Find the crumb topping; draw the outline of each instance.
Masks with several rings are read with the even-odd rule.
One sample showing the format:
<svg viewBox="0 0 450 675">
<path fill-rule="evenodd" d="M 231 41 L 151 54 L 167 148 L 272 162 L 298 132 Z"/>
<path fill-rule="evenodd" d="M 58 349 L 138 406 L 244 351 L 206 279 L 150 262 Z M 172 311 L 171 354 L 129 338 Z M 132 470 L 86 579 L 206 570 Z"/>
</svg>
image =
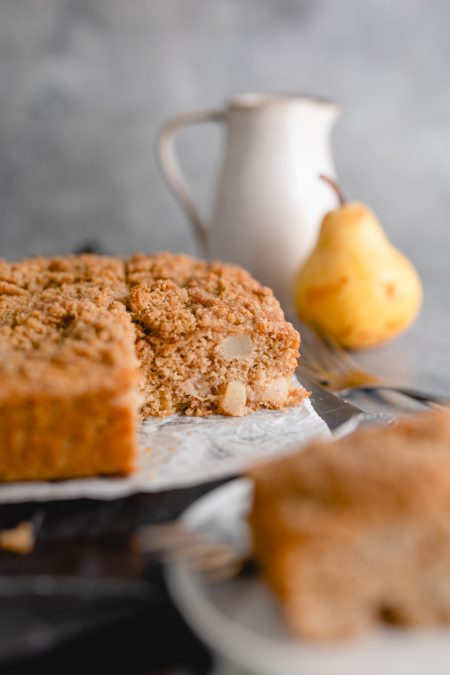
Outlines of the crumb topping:
<svg viewBox="0 0 450 675">
<path fill-rule="evenodd" d="M 299 343 L 298 333 L 285 320 L 280 306 L 270 289 L 261 286 L 247 272 L 236 266 L 196 260 L 188 256 L 163 253 L 152 255 L 137 254 L 125 262 L 120 259 L 87 254 L 52 258 L 32 258 L 18 263 L 0 262 L 0 374 L 3 378 L 0 395 L 7 396 L 12 386 L 50 387 L 56 390 L 91 387 L 96 379 L 106 382 L 109 368 L 133 371 L 139 361 L 145 415 L 165 415 L 180 411 L 189 414 L 208 414 L 239 409 L 241 415 L 261 407 L 280 407 L 300 401 L 301 395 L 283 382 L 279 384 L 280 378 L 290 378 L 295 370 Z M 241 382 L 240 400 L 245 402 L 238 407 L 223 393 L 230 382 Z"/>
</svg>

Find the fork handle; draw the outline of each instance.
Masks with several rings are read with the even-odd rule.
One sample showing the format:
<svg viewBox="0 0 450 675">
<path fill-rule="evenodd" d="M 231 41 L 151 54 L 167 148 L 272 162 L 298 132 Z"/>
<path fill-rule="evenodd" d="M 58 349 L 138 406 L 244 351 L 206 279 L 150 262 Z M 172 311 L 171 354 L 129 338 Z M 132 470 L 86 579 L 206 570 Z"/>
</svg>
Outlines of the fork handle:
<svg viewBox="0 0 450 675">
<path fill-rule="evenodd" d="M 360 390 L 372 391 L 383 390 L 397 392 L 421 403 L 433 407 L 441 407 L 450 408 L 450 399 L 411 388 L 386 384 L 380 383 L 376 383 L 372 384 L 368 383 L 357 387 Z"/>
</svg>

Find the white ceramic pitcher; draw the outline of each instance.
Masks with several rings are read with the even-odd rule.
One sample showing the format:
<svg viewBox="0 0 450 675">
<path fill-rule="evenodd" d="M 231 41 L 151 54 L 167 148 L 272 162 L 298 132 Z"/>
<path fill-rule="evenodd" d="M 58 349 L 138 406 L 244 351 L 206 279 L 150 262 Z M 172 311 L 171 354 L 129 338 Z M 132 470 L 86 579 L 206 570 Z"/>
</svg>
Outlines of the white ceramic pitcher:
<svg viewBox="0 0 450 675">
<path fill-rule="evenodd" d="M 323 174 L 335 177 L 330 145 L 331 130 L 339 113 L 337 105 L 331 102 L 307 96 L 244 94 L 232 98 L 225 110 L 190 112 L 168 121 L 162 129 L 158 142 L 158 156 L 163 175 L 190 220 L 195 235 L 204 255 L 241 264 L 263 283 L 271 287 L 287 312 L 293 307 L 293 281 L 295 273 L 315 244 L 322 216 L 336 205 L 336 197 L 319 176 Z M 219 182 L 214 215 L 210 227 L 204 223 L 195 206 L 175 155 L 174 143 L 177 132 L 184 126 L 205 121 L 219 121 L 226 124 L 228 131 L 228 146 Z"/>
</svg>

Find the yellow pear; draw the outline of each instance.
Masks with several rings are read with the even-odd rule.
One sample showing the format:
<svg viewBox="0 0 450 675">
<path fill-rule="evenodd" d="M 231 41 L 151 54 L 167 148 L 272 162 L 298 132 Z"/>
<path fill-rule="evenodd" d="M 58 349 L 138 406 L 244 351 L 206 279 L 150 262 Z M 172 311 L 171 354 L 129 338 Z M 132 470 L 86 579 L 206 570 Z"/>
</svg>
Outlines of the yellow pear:
<svg viewBox="0 0 450 675">
<path fill-rule="evenodd" d="M 340 198 L 340 207 L 326 215 L 323 220 L 317 245 L 299 272 L 296 282 L 296 303 L 298 314 L 303 321 L 318 327 L 346 348 L 364 348 L 378 345 L 392 338 L 407 328 L 417 316 L 422 300 L 422 289 L 419 277 L 412 263 L 390 243 L 374 213 L 362 203 L 346 203 L 337 185 L 330 179 L 322 177 L 336 189 Z"/>
</svg>

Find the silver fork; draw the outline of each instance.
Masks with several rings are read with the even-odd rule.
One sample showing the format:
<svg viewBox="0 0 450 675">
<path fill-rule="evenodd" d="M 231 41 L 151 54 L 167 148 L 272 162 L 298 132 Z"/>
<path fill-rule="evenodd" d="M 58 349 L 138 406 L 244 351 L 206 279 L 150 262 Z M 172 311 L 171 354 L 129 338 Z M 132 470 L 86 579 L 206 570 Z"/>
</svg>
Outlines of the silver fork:
<svg viewBox="0 0 450 675">
<path fill-rule="evenodd" d="M 301 340 L 301 357 L 298 370 L 312 381 L 335 393 L 343 393 L 353 390 L 378 391 L 390 391 L 402 394 L 422 404 L 432 407 L 450 407 L 450 399 L 388 381 L 377 377 L 361 368 L 349 354 L 335 343 L 333 339 L 317 330 L 312 329 L 302 324 L 300 328 Z"/>
<path fill-rule="evenodd" d="M 187 528 L 181 523 L 176 521 L 166 523 L 146 526 L 139 529 L 135 535 L 135 541 L 139 551 L 151 554 L 159 554 L 168 562 L 181 561 L 209 583 L 216 583 L 235 577 L 242 569 L 248 561 L 248 556 L 245 550 L 234 541 L 222 540 L 216 542 L 210 532 Z"/>
</svg>

